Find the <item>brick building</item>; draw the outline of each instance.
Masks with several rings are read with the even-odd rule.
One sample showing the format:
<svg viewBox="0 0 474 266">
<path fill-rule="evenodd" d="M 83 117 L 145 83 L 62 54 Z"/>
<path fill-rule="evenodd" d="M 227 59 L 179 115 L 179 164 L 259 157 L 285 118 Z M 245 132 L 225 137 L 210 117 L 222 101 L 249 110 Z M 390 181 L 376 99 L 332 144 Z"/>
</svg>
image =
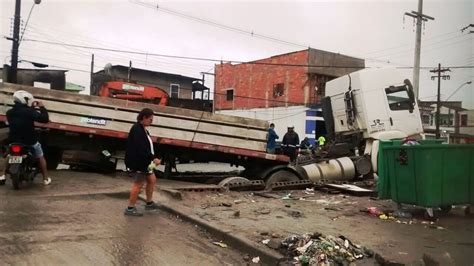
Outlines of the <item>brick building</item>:
<svg viewBox="0 0 474 266">
<path fill-rule="evenodd" d="M 293 52 L 251 62 L 234 65 L 228 63 L 215 65 L 215 89 L 214 102 L 216 110 L 248 109 L 255 108 L 286 107 L 294 105 L 304 105 L 308 106 L 319 103 L 324 94 L 324 85 L 326 81 L 333 79 L 364 68 L 365 64 L 364 60 L 335 53 L 310 48 L 304 50 Z"/>
</svg>

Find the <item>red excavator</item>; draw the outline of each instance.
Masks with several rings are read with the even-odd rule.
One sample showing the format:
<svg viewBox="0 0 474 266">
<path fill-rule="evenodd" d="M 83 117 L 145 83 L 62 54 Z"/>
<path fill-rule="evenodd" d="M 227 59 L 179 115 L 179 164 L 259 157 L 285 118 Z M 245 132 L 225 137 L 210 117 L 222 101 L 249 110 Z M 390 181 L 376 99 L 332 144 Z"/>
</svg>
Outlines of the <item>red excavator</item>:
<svg viewBox="0 0 474 266">
<path fill-rule="evenodd" d="M 161 89 L 155 87 L 147 86 L 119 81 L 112 81 L 103 83 L 98 94 L 102 97 L 108 97 L 120 99 L 150 103 L 159 105 L 166 106 L 168 102 L 168 93 Z"/>
</svg>

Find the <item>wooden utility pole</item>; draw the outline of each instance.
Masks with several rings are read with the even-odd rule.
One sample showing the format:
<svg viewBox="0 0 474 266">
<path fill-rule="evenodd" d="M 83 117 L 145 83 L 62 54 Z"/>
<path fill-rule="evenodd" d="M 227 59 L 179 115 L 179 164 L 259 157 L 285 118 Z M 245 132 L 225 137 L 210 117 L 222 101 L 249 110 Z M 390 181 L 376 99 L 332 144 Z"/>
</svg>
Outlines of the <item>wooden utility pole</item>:
<svg viewBox="0 0 474 266">
<path fill-rule="evenodd" d="M 17 79 L 18 57 L 19 40 L 20 26 L 21 4 L 21 0 L 16 0 L 15 5 L 14 25 L 13 32 L 13 39 L 11 57 L 11 66 L 10 73 L 9 82 L 13 83 L 17 83 Z"/>
<path fill-rule="evenodd" d="M 415 56 L 414 60 L 413 79 L 413 85 L 415 97 L 418 101 L 419 93 L 419 85 L 420 63 L 420 59 L 421 41 L 422 27 L 422 23 L 423 23 L 429 20 L 434 20 L 434 18 L 429 16 L 422 13 L 423 5 L 423 0 L 418 0 L 418 12 L 412 11 L 410 13 L 406 12 L 405 15 L 409 16 L 416 19 L 416 33 Z"/>
<path fill-rule="evenodd" d="M 435 73 L 437 73 L 437 76 L 432 76 L 431 79 L 433 80 L 438 77 L 437 103 L 436 112 L 436 138 L 439 139 L 440 137 L 440 120 L 441 96 L 441 78 L 444 80 L 449 80 L 451 76 L 447 75 L 441 75 L 441 74 L 450 70 L 449 68 L 441 69 L 441 64 L 438 64 L 438 68 L 433 70 L 430 70 L 430 72 Z"/>
<path fill-rule="evenodd" d="M 129 77 L 127 78 L 129 83 L 131 80 L 131 76 L 132 66 L 132 62 L 130 59 L 129 63 L 128 76 Z"/>
<path fill-rule="evenodd" d="M 92 96 L 93 79 L 94 65 L 94 54 L 92 54 L 91 63 L 90 78 L 90 88 L 89 90 Z"/>
</svg>

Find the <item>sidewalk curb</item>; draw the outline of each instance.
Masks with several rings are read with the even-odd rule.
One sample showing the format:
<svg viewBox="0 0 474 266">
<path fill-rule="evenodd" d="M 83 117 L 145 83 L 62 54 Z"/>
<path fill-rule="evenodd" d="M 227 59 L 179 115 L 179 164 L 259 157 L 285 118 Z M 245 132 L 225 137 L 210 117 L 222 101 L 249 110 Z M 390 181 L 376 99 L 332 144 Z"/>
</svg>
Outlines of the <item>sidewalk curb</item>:
<svg viewBox="0 0 474 266">
<path fill-rule="evenodd" d="M 182 208 L 176 206 L 172 206 L 160 202 L 159 204 L 161 209 L 171 214 L 177 215 L 184 220 L 199 226 L 207 231 L 217 238 L 223 241 L 230 246 L 245 254 L 248 254 L 252 257 L 260 257 L 260 263 L 264 265 L 276 265 L 285 257 L 275 251 L 265 249 L 257 246 L 258 244 L 251 241 L 244 237 L 233 234 L 231 231 L 223 229 L 214 223 L 202 219 L 196 215 L 186 213 Z M 145 202 L 145 198 L 140 194 L 139 198 Z"/>
</svg>

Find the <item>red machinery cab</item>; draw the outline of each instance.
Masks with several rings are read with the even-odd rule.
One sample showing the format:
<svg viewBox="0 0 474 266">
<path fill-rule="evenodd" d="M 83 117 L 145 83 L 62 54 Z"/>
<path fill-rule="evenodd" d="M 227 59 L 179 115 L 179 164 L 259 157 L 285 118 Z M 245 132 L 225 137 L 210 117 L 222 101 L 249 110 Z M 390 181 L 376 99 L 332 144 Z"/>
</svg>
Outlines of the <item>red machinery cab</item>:
<svg viewBox="0 0 474 266">
<path fill-rule="evenodd" d="M 102 84 L 99 94 L 102 97 L 107 97 L 120 99 L 124 99 L 134 101 L 143 102 L 166 106 L 168 101 L 168 93 L 161 89 L 155 87 L 147 86 L 119 81 L 113 81 L 111 82 L 106 82 Z"/>
</svg>

